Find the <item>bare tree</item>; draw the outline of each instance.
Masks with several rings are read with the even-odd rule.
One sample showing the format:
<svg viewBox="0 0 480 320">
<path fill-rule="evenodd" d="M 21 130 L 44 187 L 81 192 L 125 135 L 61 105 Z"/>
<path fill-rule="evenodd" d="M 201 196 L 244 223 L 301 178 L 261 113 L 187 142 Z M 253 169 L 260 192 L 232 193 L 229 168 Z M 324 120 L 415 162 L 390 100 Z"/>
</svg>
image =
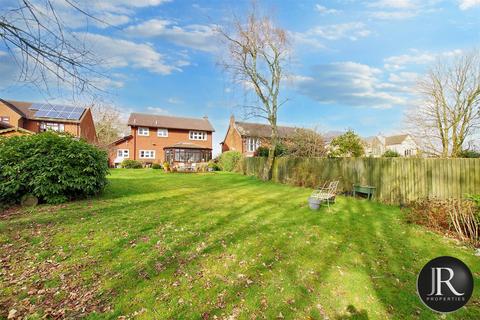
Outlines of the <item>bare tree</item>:
<svg viewBox="0 0 480 320">
<path fill-rule="evenodd" d="M 289 137 L 285 143 L 287 147 L 287 154 L 291 156 L 298 157 L 322 157 L 326 155 L 325 140 L 321 134 L 316 129 L 312 129 L 298 128 L 294 134 Z"/>
<path fill-rule="evenodd" d="M 51 0 L 18 0 L 16 6 L 0 9 L 0 39 L 20 67 L 19 81 L 30 82 L 48 91 L 52 83 L 72 86 L 74 94 L 83 92 L 88 89 L 99 89 L 91 79 L 93 77 L 97 78 L 101 76 L 95 68 L 99 63 L 91 52 L 85 48 L 84 43 L 68 30 L 67 25 L 63 20 L 57 9 L 58 2 Z M 96 19 L 78 7 L 74 1 L 64 0 L 63 6 L 68 6 L 79 14 L 91 19 Z"/>
<path fill-rule="evenodd" d="M 126 124 L 121 121 L 120 114 L 119 110 L 113 106 L 108 104 L 100 103 L 101 104 L 96 103 L 92 109 L 94 115 L 96 132 L 97 134 L 98 144 L 100 147 L 107 148 L 114 141 L 121 137 L 126 128 Z"/>
<path fill-rule="evenodd" d="M 266 119 L 271 127 L 269 153 L 263 176 L 265 180 L 270 179 L 275 153 L 275 147 L 279 142 L 277 123 L 278 108 L 287 100 L 280 102 L 279 98 L 281 83 L 284 78 L 283 72 L 289 53 L 288 39 L 285 30 L 275 25 L 271 18 L 258 15 L 258 7 L 254 3 L 244 22 L 235 16 L 233 20 L 233 31 L 226 28 L 219 28 L 219 32 L 227 45 L 227 57 L 223 63 L 226 70 L 231 73 L 235 82 L 254 92 L 258 103 L 254 105 L 244 106 L 249 116 Z"/>
<path fill-rule="evenodd" d="M 480 127 L 480 57 L 479 52 L 472 52 L 446 60 L 439 60 L 428 72 L 425 78 L 418 83 L 417 90 L 421 97 L 421 105 L 407 115 L 407 120 L 414 129 L 414 134 L 421 139 L 426 153 L 443 157 L 458 157 L 470 138 Z"/>
</svg>

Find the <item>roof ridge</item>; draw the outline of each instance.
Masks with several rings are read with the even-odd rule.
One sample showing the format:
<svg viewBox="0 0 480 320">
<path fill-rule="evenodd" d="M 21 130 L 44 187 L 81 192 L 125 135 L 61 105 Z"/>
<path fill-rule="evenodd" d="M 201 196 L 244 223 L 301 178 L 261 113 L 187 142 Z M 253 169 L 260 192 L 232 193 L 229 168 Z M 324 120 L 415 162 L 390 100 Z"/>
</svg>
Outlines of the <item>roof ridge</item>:
<svg viewBox="0 0 480 320">
<path fill-rule="evenodd" d="M 133 112 L 129 115 L 137 114 L 149 116 L 157 116 L 173 118 L 179 118 L 197 120 L 204 120 L 208 121 L 209 120 L 208 118 L 200 117 L 191 117 L 181 116 L 163 115 L 155 114 L 139 112 Z"/>
<path fill-rule="evenodd" d="M 234 122 L 236 123 L 240 123 L 256 125 L 260 125 L 271 126 L 270 124 L 259 123 L 253 122 L 237 121 Z M 293 129 L 301 128 L 296 126 L 291 126 L 277 125 L 277 127 L 290 128 L 295 128 Z"/>
</svg>

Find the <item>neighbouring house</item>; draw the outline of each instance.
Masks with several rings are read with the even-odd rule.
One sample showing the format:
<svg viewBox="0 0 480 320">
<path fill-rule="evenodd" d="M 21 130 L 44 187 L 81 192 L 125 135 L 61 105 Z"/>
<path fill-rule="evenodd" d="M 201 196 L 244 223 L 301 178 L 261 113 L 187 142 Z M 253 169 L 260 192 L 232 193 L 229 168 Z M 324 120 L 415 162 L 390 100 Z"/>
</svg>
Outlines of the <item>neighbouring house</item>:
<svg viewBox="0 0 480 320">
<path fill-rule="evenodd" d="M 417 156 L 419 148 L 418 145 L 411 135 L 407 134 L 402 134 L 400 135 L 395 135 L 389 136 L 379 135 L 374 137 L 366 138 L 365 141 L 366 143 L 365 152 L 367 156 L 380 157 L 388 150 L 396 152 L 403 157 Z"/>
<path fill-rule="evenodd" d="M 137 113 L 132 113 L 128 119 L 128 123 L 131 133 L 127 136 L 120 139 L 114 142 L 110 145 L 109 157 L 110 166 L 118 167 L 124 159 L 138 160 L 146 165 L 150 164 L 167 162 L 174 166 L 191 165 L 210 161 L 212 157 L 212 140 L 214 129 L 209 121 L 207 117 L 201 118 L 190 118 L 156 115 Z"/>
<path fill-rule="evenodd" d="M 254 156 L 256 151 L 260 146 L 264 146 L 268 147 L 269 145 L 271 134 L 271 129 L 270 125 L 264 124 L 243 122 L 235 121 L 234 116 L 231 116 L 229 126 L 225 137 L 221 145 L 222 153 L 228 151 L 238 151 L 247 156 Z M 278 126 L 278 134 L 280 139 L 285 139 L 292 135 L 296 132 L 297 128 L 294 127 Z"/>
<path fill-rule="evenodd" d="M 33 134 L 49 130 L 53 130 L 59 132 L 66 132 L 71 134 L 76 137 L 84 139 L 90 143 L 95 143 L 97 139 L 95 128 L 91 111 L 89 107 L 79 107 L 60 105 L 55 105 L 47 103 L 40 103 L 24 102 L 0 99 L 0 121 L 3 129 L 0 129 L 0 136 L 6 136 L 28 134 Z"/>
</svg>

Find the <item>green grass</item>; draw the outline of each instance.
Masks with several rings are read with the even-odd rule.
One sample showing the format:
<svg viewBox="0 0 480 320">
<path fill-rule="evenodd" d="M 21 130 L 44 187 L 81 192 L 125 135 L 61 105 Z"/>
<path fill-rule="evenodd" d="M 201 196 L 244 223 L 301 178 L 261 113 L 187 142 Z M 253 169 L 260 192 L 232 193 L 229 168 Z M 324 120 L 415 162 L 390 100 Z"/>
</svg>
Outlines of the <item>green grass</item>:
<svg viewBox="0 0 480 320">
<path fill-rule="evenodd" d="M 442 255 L 451 255 L 459 258 L 469 265 L 475 277 L 475 292 L 467 307 L 446 316 L 447 319 L 480 319 L 480 262 L 472 250 L 424 229 L 404 222 L 404 214 L 399 208 L 340 196 L 331 210 L 310 211 L 305 200 L 312 190 L 260 181 L 236 174 L 220 173 L 196 174 L 166 174 L 158 170 L 117 170 L 112 171 L 109 188 L 97 199 L 74 202 L 61 206 L 42 206 L 0 218 L 0 261 L 4 266 L 0 275 L 0 318 L 13 308 L 36 319 L 53 309 L 66 308 L 65 315 L 116 319 L 121 316 L 151 319 L 177 318 L 182 319 L 217 318 L 248 319 L 256 318 L 337 319 L 435 319 L 440 317 L 425 307 L 417 298 L 415 286 L 417 273 L 429 259 Z M 75 301 L 83 301 L 85 311 L 75 309 Z M 45 289 L 44 295 L 28 291 Z"/>
</svg>

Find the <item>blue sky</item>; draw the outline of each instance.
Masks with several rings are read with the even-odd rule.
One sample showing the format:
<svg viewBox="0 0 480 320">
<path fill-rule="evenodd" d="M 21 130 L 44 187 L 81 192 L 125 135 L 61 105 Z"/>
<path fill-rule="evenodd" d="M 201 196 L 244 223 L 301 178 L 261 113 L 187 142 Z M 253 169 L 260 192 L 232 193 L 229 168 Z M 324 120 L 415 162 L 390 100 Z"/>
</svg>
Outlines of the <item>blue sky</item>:
<svg viewBox="0 0 480 320">
<path fill-rule="evenodd" d="M 292 54 L 288 69 L 289 79 L 284 82 L 284 94 L 289 100 L 281 109 L 279 119 L 281 124 L 319 128 L 325 131 L 352 128 L 363 136 L 403 131 L 402 117 L 406 109 L 414 104 L 413 85 L 431 63 L 440 58 L 446 58 L 478 47 L 480 40 L 480 0 L 443 1 L 439 0 L 319 1 L 293 1 L 262 1 L 262 7 L 273 13 L 278 24 L 287 30 L 291 40 Z M 246 99 L 241 87 L 232 83 L 229 77 L 218 65 L 222 50 L 212 29 L 213 25 L 227 23 L 232 14 L 243 15 L 250 5 L 248 1 L 124 0 L 79 1 L 89 12 L 103 20 L 108 21 L 109 25 L 91 21 L 66 7 L 62 0 L 55 0 L 62 16 L 72 30 L 103 62 L 107 78 L 99 80 L 109 92 L 106 99 L 127 114 L 132 111 L 197 117 L 208 115 L 216 130 L 214 144 L 218 152 L 218 143 L 223 139 L 230 114 L 242 119 L 242 106 Z M 48 98 L 43 92 L 15 81 L 16 66 L 0 44 L 0 95 L 4 98 L 31 101 L 42 101 Z M 14 0 L 0 0 L 1 8 L 7 8 Z"/>
</svg>

